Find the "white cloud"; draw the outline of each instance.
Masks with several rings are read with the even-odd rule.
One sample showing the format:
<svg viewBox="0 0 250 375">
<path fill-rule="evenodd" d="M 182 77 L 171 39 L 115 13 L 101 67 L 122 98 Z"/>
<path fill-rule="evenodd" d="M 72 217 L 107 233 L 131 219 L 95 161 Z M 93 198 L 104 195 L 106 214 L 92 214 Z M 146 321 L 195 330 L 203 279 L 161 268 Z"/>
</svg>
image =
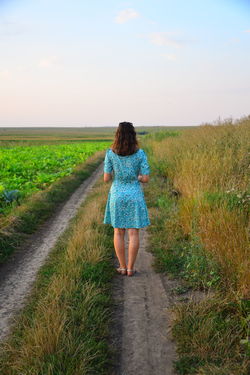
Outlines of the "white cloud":
<svg viewBox="0 0 250 375">
<path fill-rule="evenodd" d="M 248 29 L 243 32 L 247 33 L 250 33 L 250 29 Z"/>
<path fill-rule="evenodd" d="M 154 32 L 149 35 L 149 38 L 150 42 L 156 45 L 161 46 L 172 46 L 176 48 L 178 48 L 182 46 L 183 45 L 183 41 L 178 40 L 173 37 L 173 33 L 169 32 Z"/>
<path fill-rule="evenodd" d="M 119 24 L 122 24 L 127 22 L 132 19 L 138 18 L 139 17 L 139 13 L 135 10 L 131 8 L 127 8 L 129 9 L 125 9 L 119 12 L 115 18 L 115 22 Z"/>
<path fill-rule="evenodd" d="M 171 61 L 175 61 L 177 60 L 177 56 L 174 54 L 169 54 L 165 53 L 160 55 L 163 56 L 166 60 Z"/>
<path fill-rule="evenodd" d="M 43 58 L 41 59 L 38 64 L 38 67 L 43 68 L 49 68 L 56 65 L 57 61 L 57 57 L 55 56 L 49 56 L 51 57 Z"/>
</svg>

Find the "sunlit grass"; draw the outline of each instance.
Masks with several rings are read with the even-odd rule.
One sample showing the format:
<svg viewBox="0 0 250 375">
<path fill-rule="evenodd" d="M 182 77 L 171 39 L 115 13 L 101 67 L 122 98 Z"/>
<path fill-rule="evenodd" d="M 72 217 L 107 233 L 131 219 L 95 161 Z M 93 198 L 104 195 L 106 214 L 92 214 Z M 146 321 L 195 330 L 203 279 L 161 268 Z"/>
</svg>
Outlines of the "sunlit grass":
<svg viewBox="0 0 250 375">
<path fill-rule="evenodd" d="M 218 125 L 205 125 L 184 131 L 177 137 L 170 137 L 164 138 L 160 141 L 149 140 L 146 145 L 150 150 L 153 165 L 159 165 L 159 173 L 171 182 L 173 188 L 180 193 L 179 212 L 179 222 L 186 234 L 196 232 L 200 237 L 206 250 L 212 253 L 222 266 L 225 279 L 228 287 L 246 297 L 250 297 L 250 268 L 249 245 L 249 205 L 250 201 L 249 174 L 250 149 L 249 142 L 250 118 L 246 118 L 235 124 L 229 122 Z M 234 282 L 232 274 L 237 278 Z"/>
<path fill-rule="evenodd" d="M 156 269 L 180 280 L 181 284 L 178 289 L 183 294 L 190 289 L 199 289 L 204 292 L 213 292 L 197 303 L 192 300 L 174 304 L 173 309 L 172 332 L 177 344 L 179 359 L 175 361 L 175 368 L 178 374 L 183 375 L 195 374 L 200 375 L 248 375 L 250 367 L 250 325 L 250 266 L 249 243 L 249 140 L 250 118 L 246 118 L 235 124 L 228 122 L 216 126 L 206 125 L 193 129 L 184 130 L 176 137 L 160 137 L 156 141 L 148 137 L 144 146 L 148 153 L 152 172 L 150 183 L 144 188 L 150 212 L 151 224 L 149 228 L 151 248 L 155 256 L 155 265 Z"/>
</svg>

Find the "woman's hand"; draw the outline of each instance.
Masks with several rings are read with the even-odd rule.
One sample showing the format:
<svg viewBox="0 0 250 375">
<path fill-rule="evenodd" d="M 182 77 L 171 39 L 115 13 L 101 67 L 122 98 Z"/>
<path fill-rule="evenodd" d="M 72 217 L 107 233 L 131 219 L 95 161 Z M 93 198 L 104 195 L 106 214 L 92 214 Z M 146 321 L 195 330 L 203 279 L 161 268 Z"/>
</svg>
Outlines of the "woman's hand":
<svg viewBox="0 0 250 375">
<path fill-rule="evenodd" d="M 139 182 L 145 183 L 149 181 L 149 175 L 138 175 L 138 178 Z"/>
</svg>

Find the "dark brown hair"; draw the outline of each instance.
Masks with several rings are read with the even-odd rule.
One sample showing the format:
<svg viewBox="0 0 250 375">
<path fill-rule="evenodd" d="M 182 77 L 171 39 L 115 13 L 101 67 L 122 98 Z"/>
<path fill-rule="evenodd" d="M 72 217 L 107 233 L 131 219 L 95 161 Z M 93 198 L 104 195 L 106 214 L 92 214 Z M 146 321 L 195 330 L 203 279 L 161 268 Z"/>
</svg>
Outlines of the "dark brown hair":
<svg viewBox="0 0 250 375">
<path fill-rule="evenodd" d="M 139 148 L 138 142 L 136 136 L 136 132 L 132 123 L 128 122 L 120 122 L 115 134 L 115 138 L 113 143 L 111 147 L 114 152 L 119 155 L 124 156 L 130 155 L 135 153 Z"/>
</svg>

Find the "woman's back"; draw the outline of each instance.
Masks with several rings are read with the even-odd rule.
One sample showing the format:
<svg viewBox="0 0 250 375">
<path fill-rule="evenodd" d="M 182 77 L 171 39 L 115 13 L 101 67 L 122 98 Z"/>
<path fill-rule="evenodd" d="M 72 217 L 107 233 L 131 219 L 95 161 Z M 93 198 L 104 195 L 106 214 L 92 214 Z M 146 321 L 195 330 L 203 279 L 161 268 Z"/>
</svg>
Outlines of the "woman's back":
<svg viewBox="0 0 250 375">
<path fill-rule="evenodd" d="M 139 149 L 133 154 L 125 156 L 121 156 L 115 153 L 112 149 L 107 149 L 104 162 L 104 173 L 114 173 L 114 176 L 108 197 L 108 201 L 106 207 L 104 223 L 112 223 L 113 226 L 117 228 L 139 228 L 150 224 L 150 223 L 142 189 L 138 177 L 139 174 L 146 175 L 150 172 L 146 154 L 143 149 Z"/>
<path fill-rule="evenodd" d="M 134 153 L 130 155 L 124 156 L 119 155 L 115 153 L 112 149 L 108 149 L 106 153 L 105 160 L 105 166 L 104 171 L 108 173 L 114 172 L 114 178 L 113 183 L 130 183 L 134 182 L 139 183 L 138 178 L 138 174 L 149 174 L 149 168 L 146 155 L 143 149 L 139 149 Z"/>
</svg>

